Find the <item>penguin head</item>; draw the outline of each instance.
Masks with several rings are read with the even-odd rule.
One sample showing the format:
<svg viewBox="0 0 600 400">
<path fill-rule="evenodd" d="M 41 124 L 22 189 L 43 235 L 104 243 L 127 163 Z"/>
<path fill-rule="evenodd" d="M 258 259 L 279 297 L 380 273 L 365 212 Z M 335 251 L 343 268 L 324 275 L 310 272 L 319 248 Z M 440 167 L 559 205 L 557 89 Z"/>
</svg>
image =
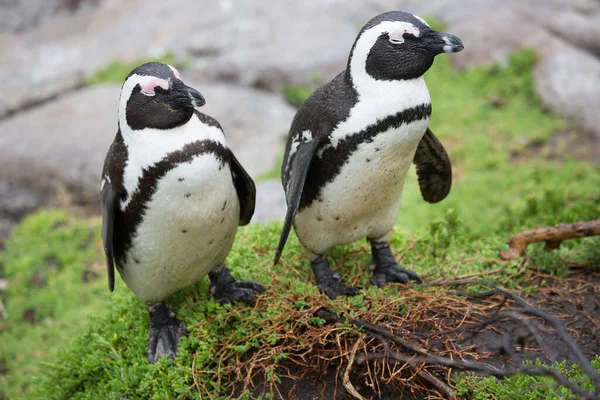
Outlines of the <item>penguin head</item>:
<svg viewBox="0 0 600 400">
<path fill-rule="evenodd" d="M 393 11 L 378 15 L 369 21 L 360 32 L 351 51 L 348 69 L 352 78 L 366 74 L 369 78 L 377 80 L 406 80 L 420 77 L 430 68 L 436 55 L 443 53 L 454 53 L 463 50 L 463 44 L 459 38 L 451 34 L 438 32 L 432 29 L 422 18 L 408 13 L 397 11 Z"/>
<path fill-rule="evenodd" d="M 121 89 L 119 109 L 119 122 L 121 126 L 127 126 L 133 130 L 139 130 L 147 128 L 162 129 L 171 129 L 184 124 L 188 122 L 194 113 L 194 107 L 199 107 L 205 104 L 205 100 L 199 91 L 184 84 L 178 69 L 166 64 L 157 62 L 150 62 L 135 68 L 127 77 Z"/>
</svg>

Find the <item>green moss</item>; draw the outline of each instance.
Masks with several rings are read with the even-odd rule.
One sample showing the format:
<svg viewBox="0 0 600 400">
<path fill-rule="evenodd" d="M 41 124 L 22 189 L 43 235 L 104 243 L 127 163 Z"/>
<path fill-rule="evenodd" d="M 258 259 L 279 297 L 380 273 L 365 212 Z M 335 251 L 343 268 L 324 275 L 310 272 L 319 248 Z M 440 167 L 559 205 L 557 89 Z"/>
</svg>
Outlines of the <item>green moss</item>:
<svg viewBox="0 0 600 400">
<path fill-rule="evenodd" d="M 457 382 L 457 395 L 462 398 L 468 398 L 474 400 L 510 400 L 514 399 L 529 400 L 547 399 L 552 400 L 557 400 L 574 399 L 579 397 L 574 396 L 571 391 L 564 387 L 557 387 L 552 378 L 548 377 L 538 377 L 522 375 L 507 378 L 500 380 L 493 377 L 483 378 L 465 375 L 463 373 Z M 557 369 L 571 380 L 580 384 L 582 388 L 588 391 L 592 391 L 594 387 L 591 382 L 578 366 L 568 367 L 566 361 L 555 365 Z M 600 371 L 600 358 L 596 356 L 596 359 L 592 361 L 592 365 L 595 369 Z M 541 365 L 539 362 L 535 365 Z"/>
<path fill-rule="evenodd" d="M 102 315 L 105 298 L 106 284 L 99 240 L 98 222 L 72 218 L 62 211 L 45 211 L 26 218 L 15 230 L 12 236 L 6 243 L 6 249 L 0 256 L 0 262 L 4 267 L 4 273 L 9 283 L 8 291 L 2 293 L 2 299 L 8 315 L 8 321 L 0 321 L 0 363 L 5 362 L 8 373 L 0 376 L 0 387 L 10 398 L 22 393 L 31 384 L 36 373 L 41 369 L 40 360 L 54 361 L 57 348 L 66 345 L 87 326 L 87 317 L 95 315 Z"/>
<path fill-rule="evenodd" d="M 159 57 L 151 59 L 143 59 L 132 61 L 128 61 L 116 60 L 112 62 L 104 68 L 98 71 L 91 77 L 87 80 L 86 85 L 91 86 L 91 85 L 108 84 L 122 84 L 129 73 L 138 66 L 148 62 L 156 61 L 166 63 L 177 67 L 181 67 L 180 63 L 177 62 L 173 54 L 169 52 Z"/>
<path fill-rule="evenodd" d="M 304 102 L 312 93 L 314 89 L 302 86 L 294 85 L 291 85 L 284 87 L 283 91 L 284 97 L 288 103 L 296 107 L 300 107 Z"/>
</svg>

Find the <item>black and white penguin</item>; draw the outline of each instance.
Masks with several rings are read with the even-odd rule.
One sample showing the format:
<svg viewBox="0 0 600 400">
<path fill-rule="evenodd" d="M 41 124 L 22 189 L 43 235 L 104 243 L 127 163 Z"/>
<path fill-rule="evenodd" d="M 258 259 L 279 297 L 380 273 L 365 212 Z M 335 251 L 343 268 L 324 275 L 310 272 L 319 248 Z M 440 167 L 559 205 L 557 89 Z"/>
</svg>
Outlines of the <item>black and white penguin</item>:
<svg viewBox="0 0 600 400">
<path fill-rule="evenodd" d="M 423 199 L 434 204 L 446 197 L 451 187 L 451 163 L 444 148 L 428 127 L 432 101 L 422 75 L 431 67 L 436 54 L 460 52 L 464 46 L 456 36 L 432 30 L 422 18 L 408 13 L 396 11 L 379 15 L 370 20 L 360 32 L 351 50 L 346 70 L 312 94 L 298 111 L 292 123 L 284 155 L 282 177 L 288 208 L 275 259 L 277 264 L 293 223 L 300 242 L 309 254 L 318 287 L 331 298 L 359 293 L 356 288 L 343 285 L 338 274 L 331 271 L 325 253 L 328 249 L 364 238 L 370 242 L 372 251 L 372 283 L 380 287 L 391 282 L 421 281 L 417 274 L 398 265 L 389 248 L 389 234 L 399 212 L 403 185 L 410 163 L 415 162 Z"/>
<path fill-rule="evenodd" d="M 254 212 L 255 200 L 254 182 L 227 147 L 223 131 L 216 120 L 195 110 L 206 102 L 198 91 L 185 85 L 177 68 L 161 63 L 153 62 L 139 66 L 128 75 L 121 89 L 118 118 L 118 131 L 106 157 L 102 174 L 101 198 L 102 208 L 102 235 L 108 271 L 109 289 L 114 290 L 114 264 L 129 288 L 147 303 L 150 316 L 149 361 L 154 363 L 165 354 L 175 358 L 179 339 L 186 333 L 186 327 L 166 306 L 163 300 L 176 291 L 196 283 L 208 274 L 210 278 L 211 294 L 220 302 L 242 301 L 251 302 L 254 295 L 265 290 L 261 283 L 236 281 L 225 266 L 224 261 L 232 246 L 238 226 L 248 224 Z"/>
</svg>

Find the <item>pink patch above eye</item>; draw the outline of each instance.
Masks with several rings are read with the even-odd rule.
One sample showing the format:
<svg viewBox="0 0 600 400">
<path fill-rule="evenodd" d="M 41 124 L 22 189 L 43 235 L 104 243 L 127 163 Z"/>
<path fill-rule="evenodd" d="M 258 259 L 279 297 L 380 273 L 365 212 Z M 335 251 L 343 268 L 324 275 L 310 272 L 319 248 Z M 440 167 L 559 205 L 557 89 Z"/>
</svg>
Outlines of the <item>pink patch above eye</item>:
<svg viewBox="0 0 600 400">
<path fill-rule="evenodd" d="M 408 33 L 416 37 L 420 37 L 420 32 L 419 28 L 416 27 L 411 24 L 408 26 L 406 26 L 402 28 L 397 29 L 389 33 L 389 37 L 392 39 L 395 39 L 401 42 L 403 42 L 403 35 Z"/>
<path fill-rule="evenodd" d="M 150 79 L 140 84 L 142 94 L 149 96 L 155 96 L 155 87 L 159 87 L 165 90 L 168 90 L 169 86 L 168 80 L 157 78 L 150 78 Z"/>
</svg>

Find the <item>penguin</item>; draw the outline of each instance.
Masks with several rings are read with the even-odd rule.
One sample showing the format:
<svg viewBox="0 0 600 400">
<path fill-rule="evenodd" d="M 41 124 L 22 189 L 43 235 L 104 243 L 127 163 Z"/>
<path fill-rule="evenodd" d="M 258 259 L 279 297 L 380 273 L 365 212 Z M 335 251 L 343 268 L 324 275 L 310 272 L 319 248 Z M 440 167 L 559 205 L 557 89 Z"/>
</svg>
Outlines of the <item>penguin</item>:
<svg viewBox="0 0 600 400">
<path fill-rule="evenodd" d="M 421 17 L 400 11 L 392 11 L 375 16 L 360 31 L 350 52 L 347 69 L 312 94 L 299 109 L 292 122 L 285 150 L 281 175 L 287 203 L 287 211 L 274 261 L 278 263 L 292 226 L 301 244 L 309 255 L 317 286 L 332 299 L 340 295 L 357 295 L 358 289 L 340 283 L 340 275 L 331 271 L 325 252 L 331 248 L 366 238 L 371 245 L 372 261 L 372 284 L 381 287 L 392 282 L 406 283 L 410 280 L 421 282 L 419 275 L 398 265 L 390 249 L 389 237 L 400 208 L 404 180 L 411 162 L 415 164 L 423 200 L 433 204 L 448 196 L 452 181 L 451 163 L 446 151 L 427 125 L 432 111 L 430 96 L 423 75 L 432 65 L 436 54 L 461 52 L 463 44 L 455 35 L 434 31 Z"/>
<path fill-rule="evenodd" d="M 254 182 L 227 146 L 222 128 L 216 120 L 194 109 L 205 104 L 205 100 L 199 91 L 185 85 L 178 70 L 164 63 L 152 62 L 137 67 L 127 76 L 121 89 L 118 113 L 118 130 L 104 162 L 101 185 L 102 235 L 108 273 L 109 290 L 113 292 L 115 283 L 114 266 L 130 290 L 147 303 L 150 320 L 148 358 L 152 364 L 167 354 L 173 360 L 177 352 L 179 339 L 186 334 L 186 326 L 164 303 L 165 298 L 178 290 L 194 284 L 209 274 L 211 295 L 222 304 L 234 301 L 252 302 L 254 296 L 266 290 L 260 283 L 235 280 L 224 263 L 234 241 L 238 225 L 245 225 L 250 222 L 255 206 L 255 187 Z"/>
</svg>

